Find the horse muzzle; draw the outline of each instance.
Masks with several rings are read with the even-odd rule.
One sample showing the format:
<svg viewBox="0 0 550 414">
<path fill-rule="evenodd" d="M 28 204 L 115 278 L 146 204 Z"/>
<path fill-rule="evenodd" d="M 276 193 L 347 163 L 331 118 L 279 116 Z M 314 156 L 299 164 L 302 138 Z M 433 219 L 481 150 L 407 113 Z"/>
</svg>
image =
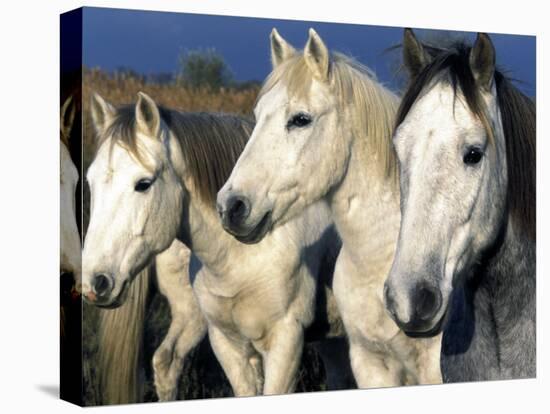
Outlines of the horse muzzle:
<svg viewBox="0 0 550 414">
<path fill-rule="evenodd" d="M 255 244 L 262 240 L 272 227 L 271 210 L 264 213 L 259 220 L 252 221 L 252 205 L 249 199 L 243 195 L 232 195 L 217 202 L 217 210 L 221 220 L 223 228 L 230 234 L 234 236 L 238 241 L 248 244 Z"/>
<path fill-rule="evenodd" d="M 444 323 L 446 312 L 441 313 L 443 303 L 441 291 L 438 288 L 426 283 L 418 283 L 408 290 L 402 297 L 398 297 L 394 289 L 386 282 L 384 289 L 384 301 L 387 309 L 392 318 L 398 326 L 407 336 L 414 337 L 429 337 L 437 335 L 441 330 Z"/>
<path fill-rule="evenodd" d="M 92 277 L 89 285 L 84 288 L 83 296 L 86 302 L 92 305 L 102 308 L 115 308 L 121 306 L 125 301 L 128 294 L 128 280 L 123 281 L 119 289 L 116 289 L 114 278 L 111 275 L 103 273 L 98 273 Z"/>
</svg>

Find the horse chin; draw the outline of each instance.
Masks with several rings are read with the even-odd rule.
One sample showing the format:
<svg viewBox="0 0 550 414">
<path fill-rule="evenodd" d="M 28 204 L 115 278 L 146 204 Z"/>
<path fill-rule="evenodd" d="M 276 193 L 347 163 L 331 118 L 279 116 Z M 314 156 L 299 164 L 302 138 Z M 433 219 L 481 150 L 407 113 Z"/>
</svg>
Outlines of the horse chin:
<svg viewBox="0 0 550 414">
<path fill-rule="evenodd" d="M 247 244 L 255 244 L 260 242 L 270 230 L 272 226 L 271 212 L 267 212 L 263 217 L 258 223 L 251 231 L 246 234 L 241 234 L 233 232 L 228 230 L 239 242 Z"/>
<path fill-rule="evenodd" d="M 426 338 L 433 337 L 441 333 L 446 322 L 447 317 L 448 313 L 448 307 L 445 312 L 433 326 L 427 329 L 413 330 L 407 329 L 406 327 L 402 328 L 404 333 L 408 336 L 412 338 Z"/>
</svg>

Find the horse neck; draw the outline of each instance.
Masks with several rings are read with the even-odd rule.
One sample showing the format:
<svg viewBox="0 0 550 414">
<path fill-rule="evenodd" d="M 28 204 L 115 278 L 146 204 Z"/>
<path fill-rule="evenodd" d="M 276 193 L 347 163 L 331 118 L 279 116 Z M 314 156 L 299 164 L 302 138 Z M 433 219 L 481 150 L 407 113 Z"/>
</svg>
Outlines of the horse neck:
<svg viewBox="0 0 550 414">
<path fill-rule="evenodd" d="M 221 277 L 230 273 L 230 261 L 229 254 L 238 252 L 242 247 L 238 241 L 237 241 L 224 230 L 214 208 L 206 205 L 195 195 L 191 195 L 183 219 L 182 231 L 180 238 L 190 249 L 193 253 L 209 270 L 210 274 Z"/>
<path fill-rule="evenodd" d="M 514 224 L 509 216 L 506 221 L 501 235 L 485 255 L 478 273 L 474 275 L 474 283 L 479 283 L 482 299 L 490 303 L 494 318 L 497 325 L 507 325 L 514 322 L 514 320 L 525 316 L 525 312 L 520 311 L 527 306 L 534 303 L 535 297 L 536 244 L 534 239 L 520 230 Z M 509 312 L 512 308 L 515 312 Z"/>
<path fill-rule="evenodd" d="M 524 303 L 534 298 L 536 251 L 535 235 L 530 233 L 525 224 L 519 221 L 516 215 L 509 210 L 505 212 L 500 230 L 495 242 L 486 250 L 482 257 L 482 264 L 478 275 L 482 280 L 478 280 L 487 296 L 486 300 L 490 301 L 498 324 L 498 315 L 506 313 L 506 309 L 510 309 L 512 304 Z M 500 157 L 504 157 L 508 150 L 504 134 L 502 119 L 495 123 L 494 137 L 499 149 Z M 517 312 L 516 315 L 507 315 L 506 322 L 520 316 L 521 312 Z M 510 194 L 508 194 L 508 202 L 510 205 Z M 507 190 L 510 191 L 510 183 Z M 512 179 L 508 175 L 508 180 Z"/>
<path fill-rule="evenodd" d="M 354 262 L 357 268 L 363 269 L 362 275 L 376 277 L 385 276 L 389 270 L 394 253 L 398 235 L 400 219 L 399 198 L 399 188 L 397 178 L 381 178 L 375 163 L 379 161 L 366 150 L 365 146 L 356 139 L 352 147 L 351 155 L 346 174 L 339 186 L 334 190 L 330 197 L 330 204 L 336 227 L 342 239 L 343 247 Z"/>
<path fill-rule="evenodd" d="M 227 273 L 228 263 L 228 253 L 242 248 L 234 238 L 224 231 L 214 206 L 203 201 L 200 196 L 193 180 L 186 171 L 181 145 L 177 137 L 171 132 L 168 153 L 170 157 L 170 163 L 182 186 L 186 191 L 186 195 L 182 201 L 183 204 L 181 222 L 177 238 L 186 245 L 201 262 L 205 266 L 210 270 L 209 274 L 216 275 L 223 275 Z"/>
</svg>

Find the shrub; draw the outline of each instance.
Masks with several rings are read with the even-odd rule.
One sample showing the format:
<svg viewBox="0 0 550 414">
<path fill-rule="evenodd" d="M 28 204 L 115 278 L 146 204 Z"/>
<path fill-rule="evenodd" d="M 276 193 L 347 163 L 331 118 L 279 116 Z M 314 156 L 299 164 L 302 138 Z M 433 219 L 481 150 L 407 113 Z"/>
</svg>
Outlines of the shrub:
<svg viewBox="0 0 550 414">
<path fill-rule="evenodd" d="M 233 81 L 233 76 L 221 54 L 217 53 L 215 49 L 210 48 L 206 49 L 189 50 L 181 53 L 178 60 L 179 70 L 176 78 L 178 84 L 195 89 L 205 88 L 216 91 L 223 87 L 231 85 Z"/>
</svg>

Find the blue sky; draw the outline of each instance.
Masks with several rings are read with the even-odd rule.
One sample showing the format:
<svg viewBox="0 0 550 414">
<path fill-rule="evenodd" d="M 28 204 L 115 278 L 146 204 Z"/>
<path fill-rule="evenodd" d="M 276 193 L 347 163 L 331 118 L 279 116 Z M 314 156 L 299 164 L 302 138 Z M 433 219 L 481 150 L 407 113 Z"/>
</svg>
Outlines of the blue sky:
<svg viewBox="0 0 550 414">
<path fill-rule="evenodd" d="M 385 52 L 387 48 L 400 42 L 402 37 L 402 28 L 367 25 L 357 25 L 206 15 L 94 8 L 84 8 L 84 64 L 89 67 L 100 67 L 110 71 L 120 67 L 127 67 L 143 74 L 176 71 L 178 54 L 187 49 L 214 48 L 223 55 L 236 80 L 263 80 L 270 71 L 269 33 L 274 26 L 295 47 L 302 48 L 307 40 L 308 27 L 314 27 L 330 48 L 351 55 L 374 70 L 379 79 L 397 90 L 397 80 L 394 74 L 394 65 L 398 60 L 399 54 Z M 535 36 L 491 34 L 497 53 L 497 63 L 513 78 L 522 82 L 517 85 L 528 95 L 535 96 L 536 80 L 536 43 Z M 417 30 L 419 36 L 432 36 L 434 32 L 427 30 Z M 462 32 L 459 34 L 473 40 L 476 34 Z"/>
</svg>

